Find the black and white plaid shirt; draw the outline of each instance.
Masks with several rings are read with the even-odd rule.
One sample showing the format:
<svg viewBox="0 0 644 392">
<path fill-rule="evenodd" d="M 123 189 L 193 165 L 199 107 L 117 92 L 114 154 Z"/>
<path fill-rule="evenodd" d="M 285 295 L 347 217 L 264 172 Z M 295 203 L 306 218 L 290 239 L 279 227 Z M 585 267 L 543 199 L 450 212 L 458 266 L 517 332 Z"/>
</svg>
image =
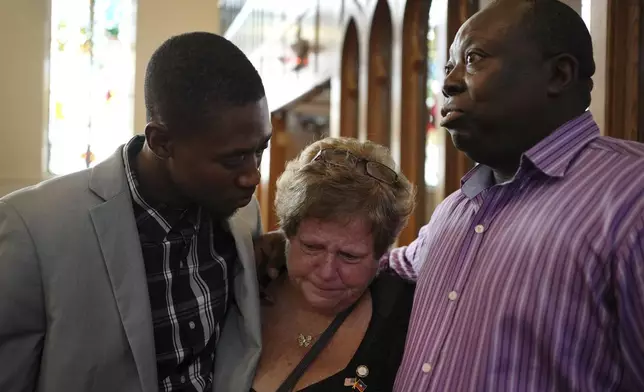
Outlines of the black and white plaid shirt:
<svg viewBox="0 0 644 392">
<path fill-rule="evenodd" d="M 206 391 L 211 388 L 214 368 L 215 347 L 220 335 L 220 324 L 225 315 L 232 296 L 231 284 L 234 266 L 237 261 L 235 243 L 226 223 L 217 223 L 197 205 L 182 209 L 156 204 L 152 205 L 150 200 L 145 200 L 140 193 L 136 173 L 132 165 L 144 142 L 144 137 L 138 136 L 129 141 L 122 151 L 145 265 L 153 320 L 159 390 L 163 392 L 176 391 Z"/>
</svg>

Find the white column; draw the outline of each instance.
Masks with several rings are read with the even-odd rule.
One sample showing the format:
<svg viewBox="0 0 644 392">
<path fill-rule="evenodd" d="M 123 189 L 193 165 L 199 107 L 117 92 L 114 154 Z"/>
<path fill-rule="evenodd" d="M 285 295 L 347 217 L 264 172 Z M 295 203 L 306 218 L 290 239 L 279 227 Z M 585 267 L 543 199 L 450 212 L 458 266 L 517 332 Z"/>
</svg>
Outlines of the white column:
<svg viewBox="0 0 644 392">
<path fill-rule="evenodd" d="M 485 7 L 490 4 L 493 0 L 479 0 L 479 10 Z"/>
<path fill-rule="evenodd" d="M 46 61 L 49 45 L 49 0 L 44 0 L 1 1 L 0 8 L 0 46 L 3 52 L 0 71 L 0 197 L 16 189 L 41 181 L 44 170 L 44 145 L 47 120 L 47 104 Z"/>
<path fill-rule="evenodd" d="M 582 0 L 559 0 L 562 2 L 566 4 L 572 8 L 578 13 L 581 14 L 582 2 Z"/>
<path fill-rule="evenodd" d="M 592 38 L 596 71 L 593 79 L 594 85 L 591 97 L 591 102 L 590 109 L 596 122 L 602 131 L 605 129 L 606 106 L 606 60 L 608 32 L 607 27 L 608 0 L 583 0 L 590 2 L 590 30 Z"/>
</svg>

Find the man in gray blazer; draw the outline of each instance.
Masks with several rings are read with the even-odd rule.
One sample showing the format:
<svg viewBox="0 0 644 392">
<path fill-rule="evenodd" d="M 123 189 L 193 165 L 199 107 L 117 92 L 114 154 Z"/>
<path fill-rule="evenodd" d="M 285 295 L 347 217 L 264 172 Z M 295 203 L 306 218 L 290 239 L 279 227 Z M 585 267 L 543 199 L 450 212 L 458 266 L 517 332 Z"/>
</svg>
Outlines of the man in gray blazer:
<svg viewBox="0 0 644 392">
<path fill-rule="evenodd" d="M 145 92 L 148 121 L 144 135 L 135 137 L 110 158 L 90 169 L 51 180 L 0 199 L 0 392 L 44 391 L 59 392 L 249 391 L 260 351 L 259 299 L 252 238 L 260 233 L 259 212 L 253 193 L 260 180 L 258 168 L 271 134 L 270 119 L 261 78 L 244 54 L 228 40 L 210 33 L 191 33 L 170 38 L 153 54 L 146 72 Z"/>
</svg>

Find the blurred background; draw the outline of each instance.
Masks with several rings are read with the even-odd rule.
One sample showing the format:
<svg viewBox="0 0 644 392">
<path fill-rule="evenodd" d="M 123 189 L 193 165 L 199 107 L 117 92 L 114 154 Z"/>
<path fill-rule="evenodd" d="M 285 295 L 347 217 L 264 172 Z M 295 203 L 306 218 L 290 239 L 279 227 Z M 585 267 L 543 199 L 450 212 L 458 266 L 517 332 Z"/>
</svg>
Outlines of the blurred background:
<svg viewBox="0 0 644 392">
<path fill-rule="evenodd" d="M 276 223 L 272 210 L 275 181 L 285 166 L 307 144 L 322 137 L 343 135 L 372 140 L 390 147 L 399 167 L 419 188 L 419 207 L 399 241 L 405 244 L 415 237 L 420 226 L 427 222 L 436 204 L 459 187 L 461 176 L 474 165 L 452 147 L 445 131 L 438 127 L 443 71 L 449 45 L 460 25 L 490 0 L 96 0 L 0 0 L 0 43 L 3 55 L 0 65 L 0 196 L 50 177 L 92 167 L 112 153 L 121 144 L 144 129 L 143 76 L 148 59 L 155 48 L 172 35 L 189 31 L 208 31 L 222 34 L 239 46 L 253 62 L 265 81 L 275 135 L 262 163 L 262 183 L 258 190 L 265 228 L 274 228 Z M 639 101 L 644 98 L 644 0 L 567 0 L 563 1 L 580 13 L 591 31 L 597 65 L 591 109 L 604 133 L 615 137 L 644 141 L 644 109 Z"/>
</svg>

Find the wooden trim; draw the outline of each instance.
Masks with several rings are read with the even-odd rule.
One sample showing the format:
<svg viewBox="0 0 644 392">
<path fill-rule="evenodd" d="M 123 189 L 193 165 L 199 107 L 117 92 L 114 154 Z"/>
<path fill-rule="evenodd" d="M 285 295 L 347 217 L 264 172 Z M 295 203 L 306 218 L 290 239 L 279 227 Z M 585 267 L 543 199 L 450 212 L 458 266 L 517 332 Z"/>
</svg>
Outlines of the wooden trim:
<svg viewBox="0 0 644 392">
<path fill-rule="evenodd" d="M 391 129 L 391 109 L 392 59 L 393 31 L 391 13 L 387 0 L 378 0 L 374 13 L 369 38 L 368 83 L 367 114 L 367 139 L 385 146 L 390 147 Z"/>
<path fill-rule="evenodd" d="M 400 109 L 402 111 L 400 119 L 401 126 L 400 135 L 400 160 L 401 170 L 412 183 L 416 184 L 418 190 L 416 198 L 416 208 L 407 225 L 400 234 L 399 245 L 405 245 L 411 243 L 417 236 L 418 231 L 426 222 L 426 211 L 425 170 L 424 170 L 426 134 L 428 115 L 425 101 L 427 80 L 427 68 L 428 64 L 427 53 L 428 16 L 432 1 L 418 0 L 408 0 L 404 13 L 402 37 L 402 89 Z"/>
<path fill-rule="evenodd" d="M 340 84 L 341 88 L 340 107 L 340 136 L 358 138 L 359 132 L 359 80 L 360 76 L 359 71 L 360 48 L 359 44 L 358 33 L 355 22 L 352 18 L 348 24 L 345 34 L 342 51 L 341 70 L 340 69 L 341 79 Z"/>
<path fill-rule="evenodd" d="M 604 134 L 608 136 L 630 140 L 643 140 L 642 130 L 644 126 L 641 106 L 644 91 L 643 86 L 644 71 L 643 54 L 644 48 L 643 29 L 643 10 L 644 6 L 640 0 L 621 0 L 619 1 L 610 1 L 608 5 L 606 66 L 607 70 L 606 107 L 606 121 Z"/>
</svg>

